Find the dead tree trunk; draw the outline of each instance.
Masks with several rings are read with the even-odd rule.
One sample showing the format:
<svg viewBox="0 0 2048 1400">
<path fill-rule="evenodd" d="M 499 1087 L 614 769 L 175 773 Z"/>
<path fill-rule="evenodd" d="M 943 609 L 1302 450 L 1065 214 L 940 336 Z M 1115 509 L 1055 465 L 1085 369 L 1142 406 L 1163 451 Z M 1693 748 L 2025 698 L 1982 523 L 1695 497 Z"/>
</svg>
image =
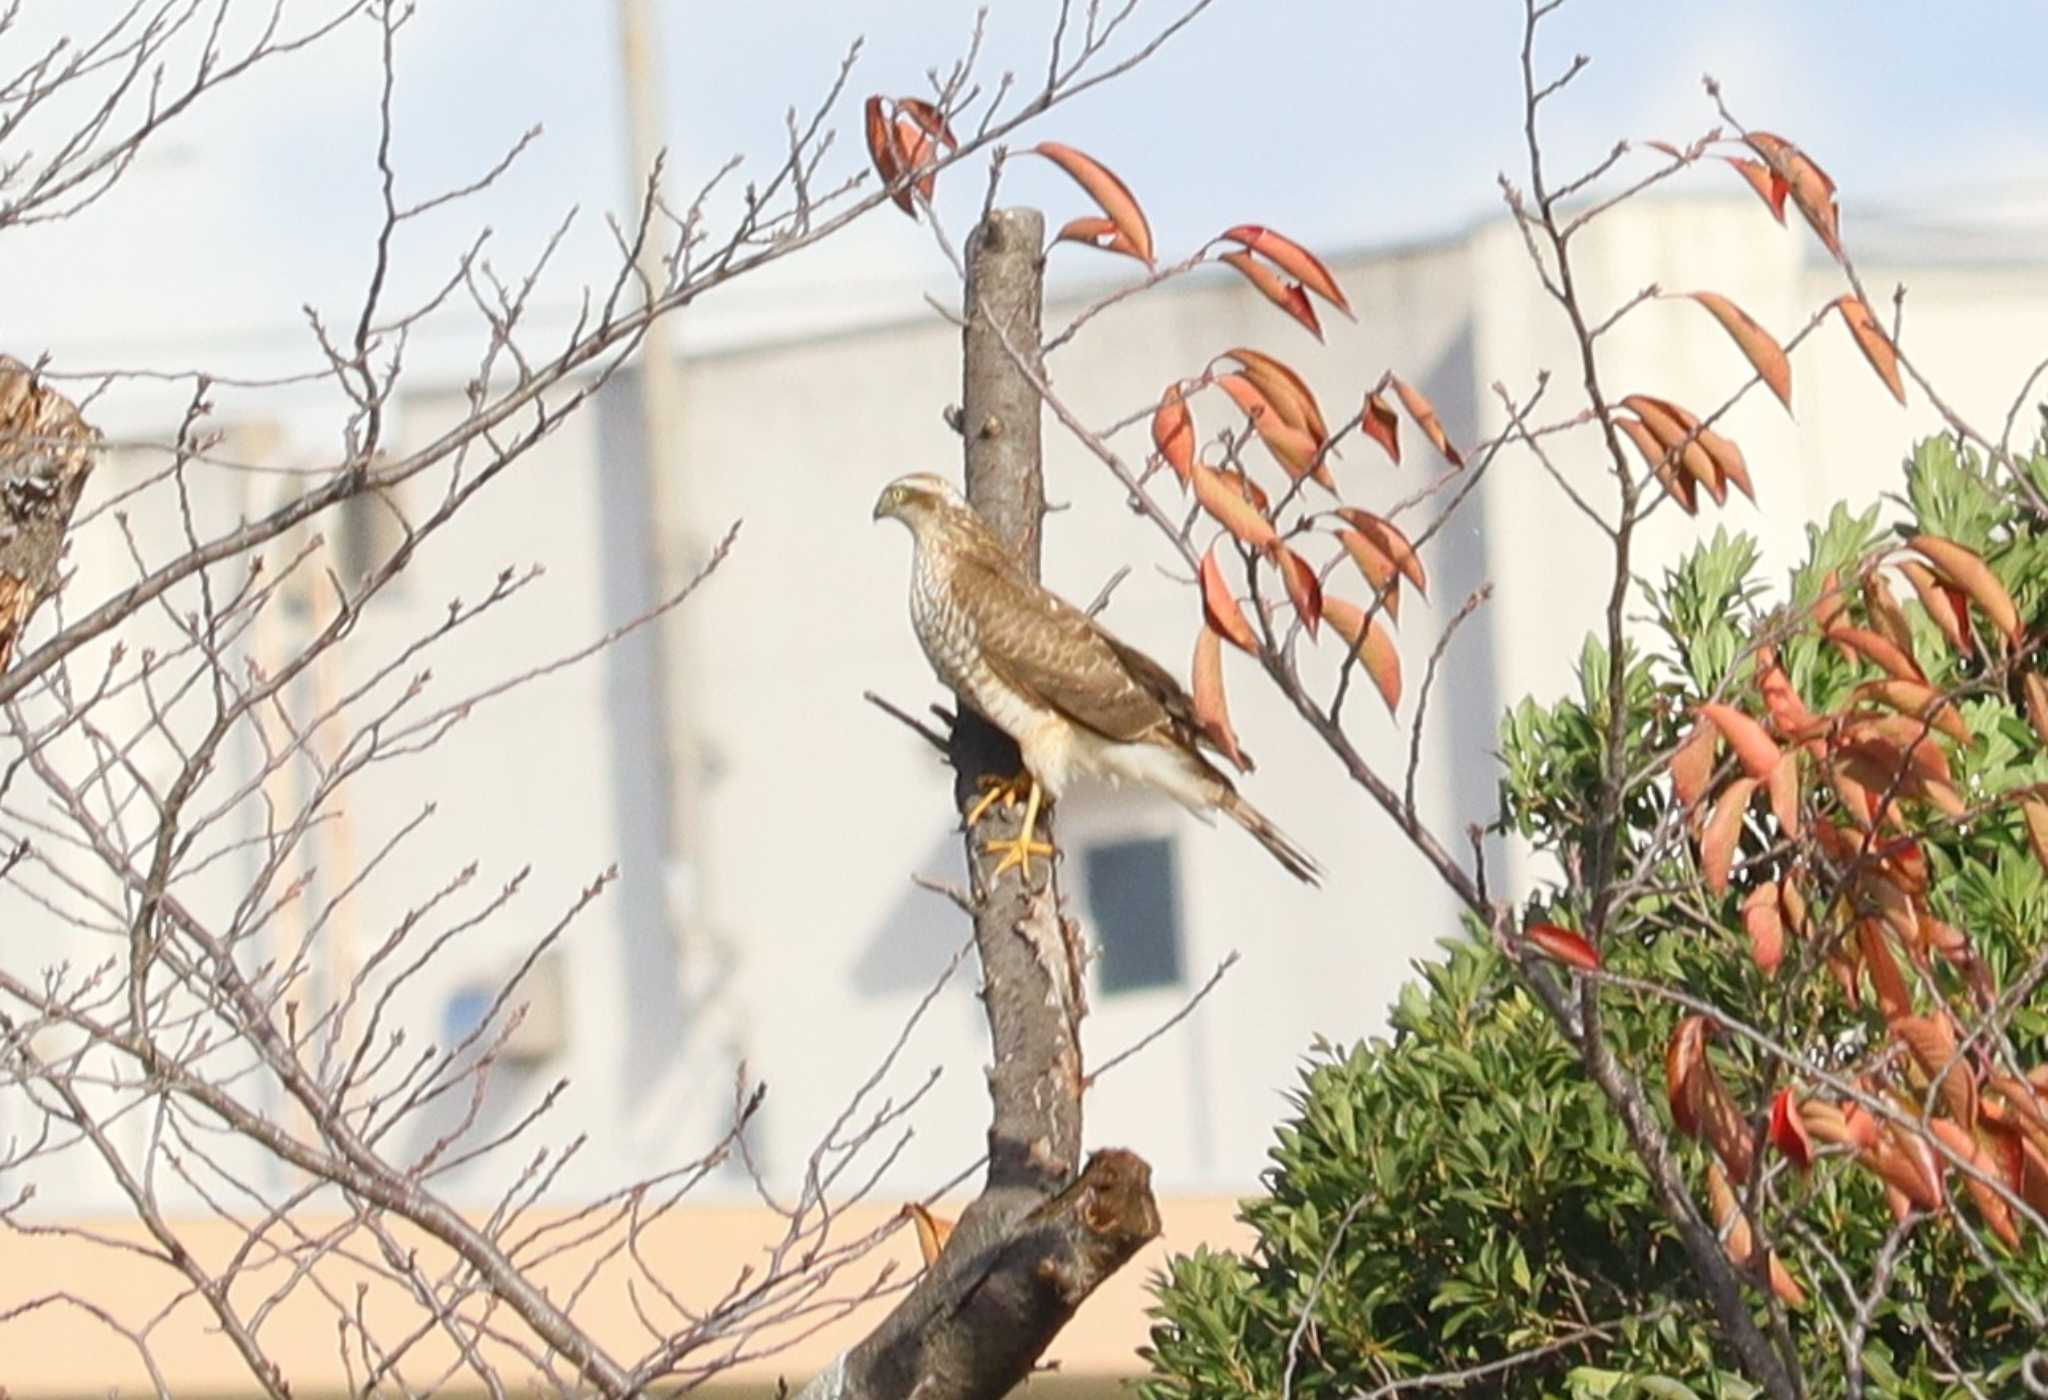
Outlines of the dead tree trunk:
<svg viewBox="0 0 2048 1400">
<path fill-rule="evenodd" d="M 1062 914 L 1054 866 L 1038 864 L 1029 883 L 1012 873 L 993 883 L 983 841 L 1012 834 L 1021 814 L 994 812 L 968 838 L 977 904 L 975 931 L 994 1060 L 988 1077 L 993 1109 L 986 1184 L 923 1279 L 869 1335 L 802 1390 L 799 1400 L 995 1400 L 1020 1383 L 1085 1297 L 1159 1232 L 1148 1164 L 1127 1151 L 1098 1151 L 1080 1171 L 1083 1079 L 1078 1027 L 1085 1010 L 1080 950 L 1074 927 Z M 1036 576 L 1044 505 L 1038 391 L 1016 356 L 1035 361 L 1040 340 L 1044 221 L 1036 210 L 1000 210 L 977 229 L 968 244 L 962 413 L 968 498 Z M 979 798 L 982 778 L 1008 778 L 1021 767 L 1014 743 L 963 706 L 951 736 L 957 802 L 963 813 Z"/>
</svg>

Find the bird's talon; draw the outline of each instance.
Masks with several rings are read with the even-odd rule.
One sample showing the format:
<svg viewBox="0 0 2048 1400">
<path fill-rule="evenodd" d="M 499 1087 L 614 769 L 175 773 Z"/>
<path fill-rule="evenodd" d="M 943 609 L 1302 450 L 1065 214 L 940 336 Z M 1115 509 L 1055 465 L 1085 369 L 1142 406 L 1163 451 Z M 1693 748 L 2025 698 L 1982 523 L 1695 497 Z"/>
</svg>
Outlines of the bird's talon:
<svg viewBox="0 0 2048 1400">
<path fill-rule="evenodd" d="M 1025 834 L 1021 834 L 1013 840 L 990 840 L 983 847 L 984 853 L 992 855 L 1001 852 L 1001 859 L 988 877 L 992 883 L 1013 867 L 1018 869 L 1021 879 L 1028 883 L 1031 878 L 1030 858 L 1034 855 L 1052 857 L 1057 849 L 1050 843 L 1036 840 Z"/>
<path fill-rule="evenodd" d="M 1000 804 L 1004 810 L 1013 810 L 1026 800 L 1032 782 L 1026 772 L 1007 778 L 984 775 L 977 780 L 978 786 L 984 790 L 983 795 L 964 817 L 964 827 L 970 830 L 981 821 L 992 807 Z"/>
</svg>

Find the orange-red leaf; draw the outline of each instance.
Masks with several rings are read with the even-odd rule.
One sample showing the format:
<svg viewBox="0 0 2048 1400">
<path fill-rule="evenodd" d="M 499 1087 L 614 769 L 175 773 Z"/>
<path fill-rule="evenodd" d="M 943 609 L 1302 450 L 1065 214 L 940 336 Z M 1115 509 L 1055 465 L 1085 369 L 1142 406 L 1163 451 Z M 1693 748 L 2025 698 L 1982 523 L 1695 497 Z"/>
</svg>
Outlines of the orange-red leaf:
<svg viewBox="0 0 2048 1400">
<path fill-rule="evenodd" d="M 1697 416 L 1668 400 L 1639 396 L 1630 397 L 1648 402 L 1675 421 L 1683 437 L 1689 437 L 1706 456 L 1714 473 L 1707 483 L 1718 501 L 1724 500 L 1727 485 L 1733 484 L 1754 502 L 1755 494 L 1742 452 L 1736 444 L 1713 429 L 1702 425 Z M 1637 404 L 1624 400 L 1627 405 L 1642 411 Z"/>
<path fill-rule="evenodd" d="M 1247 253 L 1233 251 L 1221 255 L 1221 260 L 1236 270 L 1271 302 L 1305 327 L 1320 341 L 1324 339 L 1318 316 L 1302 284 L 1287 281 Z"/>
<path fill-rule="evenodd" d="M 1787 1087 L 1780 1090 L 1773 1101 L 1770 1119 L 1770 1135 L 1773 1143 L 1801 1173 L 1810 1170 L 1814 1156 L 1814 1147 L 1801 1113 L 1794 1100 L 1792 1088 Z"/>
<path fill-rule="evenodd" d="M 1144 261 L 1139 252 L 1111 220 L 1098 216 L 1086 216 L 1073 219 L 1064 224 L 1053 241 L 1071 241 L 1104 251 L 1117 253 Z"/>
<path fill-rule="evenodd" d="M 1335 512 L 1368 540 L 1399 568 L 1401 572 L 1423 597 L 1427 597 L 1427 580 L 1425 570 L 1413 545 L 1400 529 L 1384 518 L 1356 508 L 1344 507 Z"/>
<path fill-rule="evenodd" d="M 928 101 L 911 96 L 896 99 L 897 110 L 913 121 L 926 134 L 946 146 L 947 150 L 958 150 L 958 142 L 939 108 Z"/>
<path fill-rule="evenodd" d="M 1338 536 L 1345 549 L 1382 603 L 1383 609 L 1391 620 L 1398 622 L 1399 602 L 1399 570 L 1396 564 L 1364 535 L 1353 529 L 1340 529 Z"/>
<path fill-rule="evenodd" d="M 1205 622 L 1198 634 L 1191 668 L 1192 692 L 1195 718 L 1203 733 L 1241 772 L 1251 773 L 1254 765 L 1248 755 L 1243 752 L 1229 717 L 1225 694 L 1222 661 L 1222 635 Z"/>
<path fill-rule="evenodd" d="M 1598 951 L 1578 933 L 1547 922 L 1529 924 L 1525 931 L 1525 938 L 1550 956 L 1582 970 L 1594 971 L 1600 968 Z"/>
<path fill-rule="evenodd" d="M 1954 594 L 1927 565 L 1914 560 L 1900 561 L 1899 567 L 1913 588 L 1927 614 L 1956 652 L 1967 655 L 1974 649 L 1965 611 L 1958 605 Z"/>
<path fill-rule="evenodd" d="M 1197 501 L 1204 510 L 1236 538 L 1254 549 L 1266 549 L 1278 544 L 1279 537 L 1271 522 L 1222 474 L 1202 463 L 1190 463 L 1189 478 Z"/>
<path fill-rule="evenodd" d="M 1997 1190 L 1977 1175 L 1965 1173 L 1962 1178 L 1978 1213 L 1995 1235 L 2011 1249 L 2019 1249 L 2020 1239 L 2009 1204 Z M 1996 1176 L 2001 1174 L 1997 1164 L 1966 1128 L 1946 1119 L 1934 1119 L 1928 1126 L 1933 1135 L 1957 1158 L 1972 1165 L 1979 1174 Z"/>
<path fill-rule="evenodd" d="M 1955 704 L 1930 686 L 1914 681 L 1893 678 L 1868 682 L 1858 686 L 1855 693 L 1858 699 L 1875 701 L 1908 716 L 1923 720 L 1937 730 L 1962 743 L 1970 742 L 1970 732 Z M 2048 703 L 2048 695 L 2044 695 L 2044 703 Z"/>
<path fill-rule="evenodd" d="M 1766 976 L 1772 976 L 1782 962 L 1784 947 L 1784 930 L 1780 906 L 1779 886 L 1775 882 L 1766 882 L 1752 890 L 1742 901 L 1742 915 L 1745 928 L 1750 940 L 1753 958 Z"/>
<path fill-rule="evenodd" d="M 2016 606 L 2001 581 L 1982 559 L 1964 546 L 1937 536 L 1921 534 L 1910 538 L 1907 544 L 1931 561 L 1944 574 L 1966 593 L 2000 632 L 2010 641 L 2016 643 L 2021 639 L 2023 629 Z"/>
<path fill-rule="evenodd" d="M 1802 833 L 1801 790 L 1799 764 L 1795 761 L 1782 761 L 1771 771 L 1765 782 L 1772 811 L 1784 836 L 1797 839 Z"/>
<path fill-rule="evenodd" d="M 1297 479 L 1312 472 L 1319 483 L 1334 491 L 1336 486 L 1326 463 L 1319 460 L 1318 445 L 1308 432 L 1286 422 L 1276 407 L 1244 373 L 1225 373 L 1214 380 L 1246 414 L 1256 434 L 1291 478 Z"/>
<path fill-rule="evenodd" d="M 1948 1018 L 1944 1014 L 1936 1016 L 1905 1015 L 1892 1019 L 1890 1030 L 1908 1049 L 1930 1082 L 1938 1081 L 1943 1101 L 1951 1116 L 1966 1127 L 1974 1127 L 1978 1116 L 1977 1076 L 1973 1067 L 1961 1057 L 1958 1039 Z"/>
<path fill-rule="evenodd" d="M 935 1262 L 953 1232 L 956 1221 L 933 1215 L 924 1205 L 912 1202 L 904 1205 L 899 1213 L 912 1219 L 923 1261 L 928 1266 Z"/>
<path fill-rule="evenodd" d="M 1374 391 L 1367 395 L 1361 417 L 1361 428 L 1364 434 L 1383 448 L 1397 466 L 1400 461 L 1400 448 L 1397 417 L 1393 409 L 1378 392 Z"/>
<path fill-rule="evenodd" d="M 1151 432 L 1155 448 L 1176 474 L 1184 487 L 1188 485 L 1194 460 L 1195 432 L 1191 414 L 1186 404 L 1179 384 L 1168 386 L 1152 419 Z"/>
<path fill-rule="evenodd" d="M 1677 461 L 1689 475 L 1712 494 L 1717 504 L 1725 502 L 1727 485 L 1700 437 L 1694 435 L 1674 406 L 1667 401 L 1641 394 L 1630 394 L 1622 400 L 1622 405 L 1638 415 L 1666 456 L 1677 451 Z"/>
<path fill-rule="evenodd" d="M 1787 1307 L 1800 1308 L 1806 1304 L 1806 1294 L 1784 1264 L 1776 1251 L 1772 1250 L 1767 1255 L 1767 1278 L 1773 1292 Z"/>
<path fill-rule="evenodd" d="M 2038 789 L 2028 789 L 2017 794 L 2016 800 L 2022 814 L 2030 848 L 2037 862 L 2044 870 L 2048 872 L 2048 801 Z"/>
<path fill-rule="evenodd" d="M 1903 405 L 1906 401 L 1896 351 L 1867 304 L 1851 292 L 1839 298 L 1834 304 L 1865 357 L 1897 401 Z"/>
<path fill-rule="evenodd" d="M 1885 637 L 1869 629 L 1836 625 L 1828 630 L 1829 639 L 1883 668 L 1895 679 L 1925 684 L 1925 675 L 1915 660 Z"/>
<path fill-rule="evenodd" d="M 1747 806 L 1759 784 L 1755 778 L 1743 778 L 1730 783 L 1717 800 L 1700 838 L 1700 854 L 1702 873 L 1707 885 L 1717 893 L 1726 892 Z"/>
<path fill-rule="evenodd" d="M 885 108 L 885 99 L 878 95 L 867 98 L 864 111 L 866 139 L 871 160 L 885 187 L 894 185 L 905 169 L 904 153 L 899 149 L 897 128 Z M 915 218 L 914 208 L 909 189 L 905 187 L 894 191 L 890 197 L 902 211 Z"/>
<path fill-rule="evenodd" d="M 2038 672 L 2028 671 L 2023 676 L 2024 699 L 2029 722 L 2036 735 L 2044 744 L 2048 744 L 2048 682 Z"/>
<path fill-rule="evenodd" d="M 1266 258 L 1349 317 L 1356 320 L 1347 299 L 1326 266 L 1314 255 L 1297 243 L 1264 226 L 1245 223 L 1226 230 L 1222 237 L 1242 244 L 1250 250 Z"/>
<path fill-rule="evenodd" d="M 1377 618 L 1368 619 L 1364 612 L 1344 599 L 1327 595 L 1323 598 L 1323 616 L 1348 642 L 1373 680 L 1390 712 L 1395 711 L 1400 698 L 1402 682 L 1399 656 L 1390 635 Z"/>
<path fill-rule="evenodd" d="M 1698 1136 L 1700 1129 L 1693 1075 L 1705 1064 L 1705 1046 L 1710 1027 L 1707 1017 L 1697 1014 L 1690 1014 L 1678 1020 L 1667 1043 L 1666 1063 L 1667 1097 L 1676 1128 L 1686 1136 Z"/>
<path fill-rule="evenodd" d="M 1055 142 L 1042 142 L 1031 151 L 1052 161 L 1078 183 L 1098 205 L 1141 260 L 1150 266 L 1154 260 L 1152 235 L 1143 211 L 1123 181 L 1099 161 L 1071 147 Z"/>
<path fill-rule="evenodd" d="M 1247 347 L 1237 347 L 1223 353 L 1223 358 L 1235 360 L 1284 422 L 1308 434 L 1318 449 L 1329 437 L 1328 427 L 1313 392 L 1297 372 L 1277 358 Z"/>
<path fill-rule="evenodd" d="M 1903 975 L 1884 935 L 1885 922 L 1881 919 L 1865 918 L 1858 921 L 1858 947 L 1880 1008 L 1889 1019 L 1910 1013 L 1910 995 Z"/>
<path fill-rule="evenodd" d="M 1629 438 L 1670 497 L 1689 515 L 1697 514 L 1697 484 L 1691 475 L 1674 467 L 1666 450 L 1646 425 L 1636 418 L 1615 415 L 1612 420 Z"/>
<path fill-rule="evenodd" d="M 1311 639 L 1317 635 L 1322 616 L 1322 593 L 1316 571 L 1298 555 L 1284 545 L 1276 543 L 1268 552 L 1280 574 L 1291 603 Z"/>
<path fill-rule="evenodd" d="M 1723 156 L 1719 157 L 1740 173 L 1781 225 L 1785 223 L 1784 202 L 1789 189 L 1786 182 L 1780 178 L 1765 163 L 1742 157 Z"/>
<path fill-rule="evenodd" d="M 1817 724 L 1814 717 L 1781 665 L 1773 648 L 1760 648 L 1757 660 L 1759 689 L 1771 724 L 1781 738 L 1791 741 L 1802 737 Z"/>
<path fill-rule="evenodd" d="M 1672 754 L 1669 765 L 1673 780 L 1674 792 L 1681 804 L 1689 807 L 1705 793 L 1714 768 L 1717 731 L 1707 720 L 1697 721 Z"/>
<path fill-rule="evenodd" d="M 1462 454 L 1453 446 L 1431 402 L 1418 390 L 1397 376 L 1388 376 L 1410 417 L 1446 460 L 1455 468 L 1462 468 L 1464 461 Z"/>
<path fill-rule="evenodd" d="M 1842 254 L 1839 236 L 1839 211 L 1836 205 L 1834 181 L 1796 145 L 1768 132 L 1753 131 L 1745 138 L 1748 144 L 1764 158 L 1775 178 L 1773 189 L 1780 183 L 1788 190 L 1795 205 L 1831 254 L 1839 260 Z"/>
<path fill-rule="evenodd" d="M 1699 705 L 1699 713 L 1712 722 L 1739 758 L 1750 777 L 1760 779 L 1766 778 L 1782 759 L 1782 752 L 1758 722 L 1739 710 L 1725 704 L 1710 702 Z"/>
<path fill-rule="evenodd" d="M 1873 571 L 1864 578 L 1862 589 L 1866 610 L 1874 628 L 1905 652 L 1912 653 L 1911 628 L 1903 611 L 1881 573 Z"/>
<path fill-rule="evenodd" d="M 1757 373 L 1790 412 L 1790 361 L 1780 343 L 1733 301 L 1717 292 L 1699 291 L 1687 295 L 1710 311 L 1735 342 Z"/>
<path fill-rule="evenodd" d="M 1224 577 L 1213 544 L 1203 557 L 1200 567 L 1200 579 L 1207 625 L 1242 649 L 1255 655 L 1259 652 L 1258 638 L 1244 614 Z"/>
<path fill-rule="evenodd" d="M 907 171 L 916 171 L 928 164 L 936 153 L 936 141 L 919 124 L 907 115 L 899 115 L 896 120 L 897 145 L 902 157 L 903 168 Z M 927 170 L 914 181 L 913 186 L 922 197 L 929 202 L 935 191 L 935 172 Z"/>
</svg>

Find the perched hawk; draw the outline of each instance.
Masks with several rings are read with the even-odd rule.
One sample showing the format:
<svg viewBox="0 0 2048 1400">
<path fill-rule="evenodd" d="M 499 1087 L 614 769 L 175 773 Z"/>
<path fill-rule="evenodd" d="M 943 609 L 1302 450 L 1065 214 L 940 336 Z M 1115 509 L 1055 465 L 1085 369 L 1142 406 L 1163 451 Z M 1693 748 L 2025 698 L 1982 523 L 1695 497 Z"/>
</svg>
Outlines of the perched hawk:
<svg viewBox="0 0 2048 1400">
<path fill-rule="evenodd" d="M 98 452 L 101 434 L 84 421 L 74 403 L 44 383 L 20 360 L 0 355 L 0 671 L 10 663 L 33 612 L 54 586 L 66 531 Z"/>
<path fill-rule="evenodd" d="M 1041 797 L 1056 801 L 1077 776 L 1129 782 L 1164 792 L 1207 822 L 1220 810 L 1245 828 L 1293 874 L 1312 885 L 1321 871 L 1316 862 L 1256 811 L 1197 749 L 1204 742 L 1189 696 L 1164 668 L 1097 625 L 1091 618 L 1031 580 L 988 526 L 949 483 L 932 474 L 911 474 L 888 485 L 876 503 L 874 517 L 900 519 L 913 534 L 914 552 L 910 609 L 917 637 L 941 681 L 1018 743 L 1030 782 L 1024 826 L 1017 841 L 992 847 L 1009 849 L 999 871 L 1017 863 L 1028 873 L 1030 856 L 1050 849 L 1031 840 Z"/>
</svg>

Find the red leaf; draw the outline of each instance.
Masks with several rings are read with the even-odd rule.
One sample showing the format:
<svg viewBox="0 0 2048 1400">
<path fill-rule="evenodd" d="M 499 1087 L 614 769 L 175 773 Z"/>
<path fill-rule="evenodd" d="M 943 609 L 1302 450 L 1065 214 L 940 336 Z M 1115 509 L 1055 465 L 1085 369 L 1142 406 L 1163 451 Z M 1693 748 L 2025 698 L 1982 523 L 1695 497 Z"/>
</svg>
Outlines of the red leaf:
<svg viewBox="0 0 2048 1400">
<path fill-rule="evenodd" d="M 894 186 L 905 169 L 904 153 L 899 149 L 896 125 L 885 109 L 885 99 L 878 95 L 867 99 L 865 106 L 865 127 L 867 144 L 871 160 L 885 187 Z M 908 187 L 893 190 L 891 198 L 902 211 L 915 218 L 914 207 Z"/>
<path fill-rule="evenodd" d="M 1610 420 L 1626 434 L 1669 496 L 1689 515 L 1697 514 L 1697 484 L 1692 475 L 1676 468 L 1666 450 L 1646 424 L 1637 419 L 1617 414 Z"/>
<path fill-rule="evenodd" d="M 925 134 L 941 143 L 949 150 L 958 150 L 958 142 L 939 108 L 928 101 L 911 96 L 896 99 L 897 110 L 916 124 Z"/>
<path fill-rule="evenodd" d="M 1397 708 L 1402 688 L 1400 659 L 1390 635 L 1377 618 L 1368 619 L 1363 611 L 1342 598 L 1325 595 L 1322 601 L 1322 613 L 1325 620 L 1346 639 L 1374 682 L 1391 714 Z"/>
<path fill-rule="evenodd" d="M 1734 856 L 1739 843 L 1747 807 L 1758 786 L 1756 778 L 1742 778 L 1731 783 L 1716 801 L 1700 839 L 1700 860 L 1703 877 L 1710 888 L 1717 893 L 1725 892 L 1729 884 Z"/>
<path fill-rule="evenodd" d="M 1674 751 L 1669 761 L 1675 794 L 1681 804 L 1689 807 L 1705 793 L 1713 771 L 1716 748 L 1716 729 L 1703 718 L 1696 723 Z"/>
<path fill-rule="evenodd" d="M 1779 888 L 1776 882 L 1766 882 L 1752 890 L 1742 901 L 1742 917 L 1756 963 L 1766 976 L 1773 976 L 1782 961 L 1784 949 L 1784 930 L 1780 906 Z"/>
<path fill-rule="evenodd" d="M 1773 1143 L 1802 1173 L 1810 1170 L 1814 1156 L 1814 1146 L 1793 1098 L 1793 1091 L 1788 1087 L 1780 1090 L 1773 1101 L 1770 1119 L 1770 1135 Z"/>
<path fill-rule="evenodd" d="M 1151 432 L 1155 448 L 1176 474 L 1184 488 L 1188 485 L 1194 458 L 1195 433 L 1191 415 L 1183 397 L 1180 384 L 1168 386 L 1152 419 Z"/>
<path fill-rule="evenodd" d="M 1097 216 L 1087 216 L 1073 219 L 1063 225 L 1053 241 L 1073 241 L 1099 250 L 1114 252 L 1143 261 L 1143 257 L 1111 220 Z"/>
<path fill-rule="evenodd" d="M 1221 650 L 1222 636 L 1205 622 L 1198 634 L 1191 670 L 1194 715 L 1203 734 L 1242 772 L 1250 773 L 1254 766 L 1249 756 L 1243 752 L 1229 718 L 1225 694 Z"/>
<path fill-rule="evenodd" d="M 1312 640 L 1317 635 L 1322 616 L 1322 594 L 1316 571 L 1284 544 L 1275 543 L 1269 550 L 1269 554 L 1281 576 L 1292 605 Z"/>
<path fill-rule="evenodd" d="M 1582 970 L 1595 971 L 1600 968 L 1600 959 L 1596 949 L 1579 934 L 1551 923 L 1533 923 L 1525 929 L 1525 938 L 1550 956 Z"/>
<path fill-rule="evenodd" d="M 1345 529 L 1338 532 L 1340 541 L 1381 602 L 1382 607 L 1389 619 L 1398 622 L 1400 596 L 1398 587 L 1399 571 L 1395 563 L 1365 536 L 1354 530 Z"/>
<path fill-rule="evenodd" d="M 902 155 L 903 168 L 907 171 L 916 171 L 928 164 L 936 152 L 936 142 L 919 124 L 907 116 L 899 116 L 896 121 L 897 146 Z M 927 170 L 913 182 L 913 187 L 928 202 L 935 192 L 935 172 Z"/>
<path fill-rule="evenodd" d="M 1839 261 L 1842 255 L 1839 233 L 1839 212 L 1835 199 L 1835 183 L 1815 162 L 1794 144 L 1767 132 L 1753 131 L 1744 138 L 1767 162 L 1774 178 L 1773 191 L 1782 183 L 1803 216 L 1831 254 Z"/>
<path fill-rule="evenodd" d="M 1305 327 L 1320 341 L 1324 338 L 1318 317 L 1302 285 L 1286 281 L 1245 252 L 1231 252 L 1221 255 L 1221 260 L 1237 270 L 1265 297 Z"/>
<path fill-rule="evenodd" d="M 1898 364 L 1897 352 L 1880 327 L 1874 314 L 1863 300 L 1852 293 L 1839 297 L 1834 304 L 1865 357 L 1897 401 L 1903 405 L 1906 399 Z"/>
<path fill-rule="evenodd" d="M 1908 541 L 1909 546 L 1923 555 L 1969 596 L 2008 640 L 2016 644 L 2021 640 L 2023 630 L 2016 606 L 1999 578 L 1979 556 L 1965 547 L 1947 539 L 1927 534 L 1918 534 Z"/>
<path fill-rule="evenodd" d="M 1397 415 L 1376 390 L 1367 396 L 1361 418 L 1361 428 L 1364 434 L 1383 448 L 1397 466 L 1400 461 L 1400 448 Z"/>
<path fill-rule="evenodd" d="M 1751 365 L 1789 412 L 1791 408 L 1789 359 L 1779 342 L 1732 300 L 1716 292 L 1701 291 L 1686 294 L 1711 312 L 1734 340 Z"/>
<path fill-rule="evenodd" d="M 1462 454 L 1452 445 L 1431 402 L 1419 391 L 1398 377 L 1390 376 L 1391 382 L 1407 411 L 1418 427 L 1453 467 L 1462 468 L 1464 461 Z"/>
<path fill-rule="evenodd" d="M 1258 639 L 1224 577 L 1212 545 L 1201 561 L 1200 577 L 1206 621 L 1209 626 L 1235 645 L 1256 656 L 1259 650 Z"/>
<path fill-rule="evenodd" d="M 1245 224 L 1226 230 L 1222 237 L 1242 244 L 1253 252 L 1267 258 L 1351 319 L 1356 319 L 1340 287 L 1321 261 L 1302 246 L 1264 226 Z"/>
<path fill-rule="evenodd" d="M 1689 1014 L 1677 1020 L 1667 1044 L 1666 1060 L 1667 1096 L 1677 1130 L 1688 1136 L 1698 1136 L 1700 1129 L 1696 1098 L 1693 1087 L 1695 1074 L 1705 1062 L 1705 1050 L 1710 1024 L 1705 1015 Z"/>
<path fill-rule="evenodd" d="M 1415 548 L 1402 531 L 1383 517 L 1353 507 L 1342 507 L 1335 512 L 1393 563 L 1422 596 L 1427 597 L 1427 576 Z"/>
<path fill-rule="evenodd" d="M 1153 264 L 1153 244 L 1151 232 L 1142 210 L 1121 179 L 1094 158 L 1069 146 L 1054 142 L 1042 142 L 1031 151 L 1051 160 L 1079 184 L 1100 207 L 1139 258 L 1149 266 Z"/>
<path fill-rule="evenodd" d="M 1232 480 L 1202 463 L 1190 463 L 1189 477 L 1197 501 L 1205 511 L 1236 538 L 1254 549 L 1268 549 L 1278 544 L 1278 534 L 1268 519 L 1237 487 Z"/>
<path fill-rule="evenodd" d="M 1328 427 L 1315 396 L 1301 376 L 1289 366 L 1272 356 L 1246 347 L 1237 347 L 1225 352 L 1223 358 L 1235 360 L 1285 423 L 1308 434 L 1316 447 L 1320 449 L 1329 438 Z"/>
<path fill-rule="evenodd" d="M 1723 156 L 1719 157 L 1741 174 L 1781 225 L 1785 223 L 1784 204 L 1789 188 L 1786 182 L 1780 178 L 1764 163 L 1743 157 Z"/>
<path fill-rule="evenodd" d="M 1782 759 L 1782 752 L 1756 720 L 1728 705 L 1710 702 L 1699 705 L 1699 713 L 1713 723 L 1741 761 L 1750 778 L 1765 779 Z"/>
</svg>

